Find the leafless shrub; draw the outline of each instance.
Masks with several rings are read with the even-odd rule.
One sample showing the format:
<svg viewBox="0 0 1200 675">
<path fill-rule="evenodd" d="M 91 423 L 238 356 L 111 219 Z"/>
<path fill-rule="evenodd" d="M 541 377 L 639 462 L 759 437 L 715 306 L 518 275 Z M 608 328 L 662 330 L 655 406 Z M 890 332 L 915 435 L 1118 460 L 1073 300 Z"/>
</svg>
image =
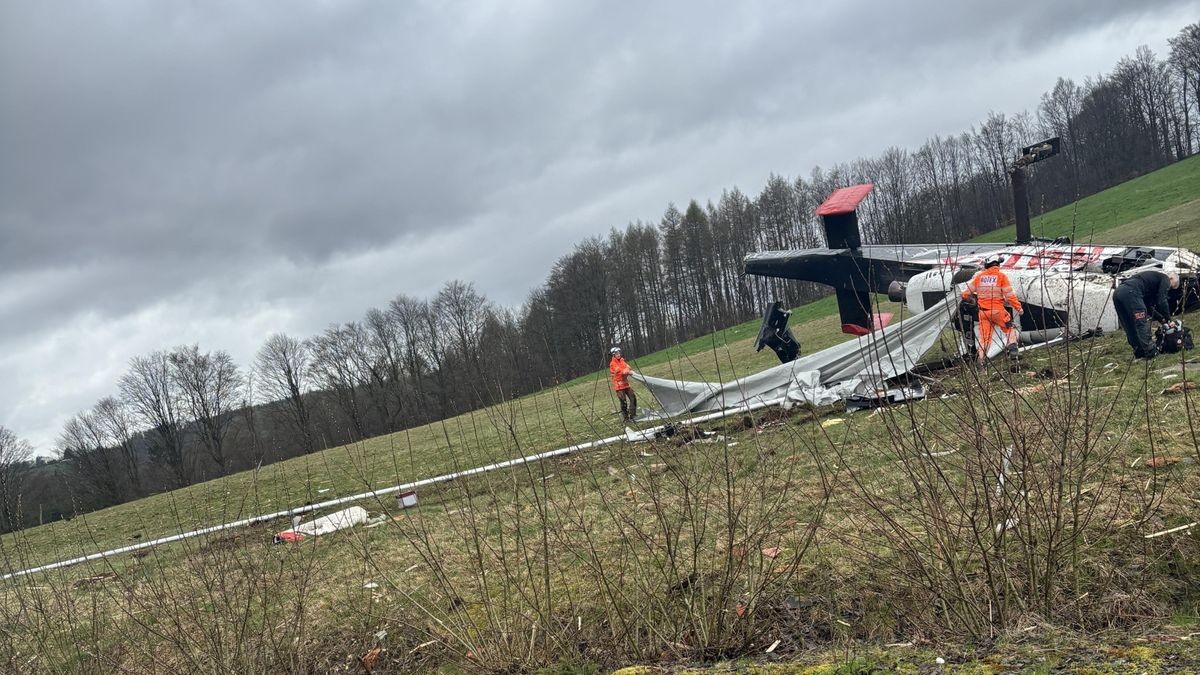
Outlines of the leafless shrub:
<svg viewBox="0 0 1200 675">
<path fill-rule="evenodd" d="M 521 670 L 572 659 L 618 662 L 624 659 L 709 659 L 741 653 L 764 634 L 769 607 L 793 581 L 817 530 L 829 495 L 818 477 L 799 475 L 797 454 L 806 454 L 796 438 L 779 446 L 734 453 L 726 441 L 711 435 L 704 441 L 680 448 L 670 441 L 585 453 L 552 468 L 545 464 L 528 465 L 502 477 L 461 479 L 448 488 L 446 500 L 461 505 L 449 520 L 433 522 L 418 514 L 393 524 L 422 558 L 422 583 L 414 585 L 412 575 L 398 575 L 382 561 L 363 556 L 418 613 L 439 627 L 437 638 L 474 666 L 490 671 Z M 506 429 L 511 455 L 524 451 L 517 430 L 523 410 L 515 402 L 489 421 Z"/>
<path fill-rule="evenodd" d="M 290 546 L 268 546 L 272 526 L 199 538 L 137 558 L 121 558 L 46 575 L 0 589 L 0 664 L 9 671 L 229 671 L 434 670 L 521 672 L 557 664 L 704 661 L 756 652 L 779 640 L 775 654 L 858 639 L 1003 636 L 1035 620 L 1087 630 L 1161 618 L 1196 577 L 1197 546 L 1189 539 L 1144 539 L 1169 524 L 1167 507 L 1183 487 L 1167 470 L 1130 465 L 1136 457 L 1157 457 L 1153 426 L 1160 408 L 1143 370 L 1098 387 L 1093 380 L 1100 354 L 1086 344 L 1050 353 L 1044 378 L 986 368 L 945 384 L 959 397 L 880 410 L 870 424 L 827 419 L 843 413 L 806 408 L 737 418 L 690 435 L 640 444 L 618 443 L 557 459 L 463 479 L 421 492 L 422 508 L 402 511 L 388 498 L 363 505 L 387 516 L 379 528 L 357 529 Z M 555 414 L 521 399 L 442 424 L 443 448 L 462 470 L 482 463 L 477 455 L 525 456 L 535 422 L 583 408 L 593 420 L 595 404 L 560 394 Z M 377 454 L 353 444 L 341 450 L 364 488 L 380 486 Z M 400 433 L 393 438 L 391 462 L 398 477 L 418 466 Z M 556 439 L 568 443 L 607 435 L 611 429 L 570 430 L 564 422 Z M 5 549 L 10 560 L 29 553 Z"/>
<path fill-rule="evenodd" d="M 1147 474 L 1129 468 L 1130 449 L 1155 455 L 1156 421 L 1145 376 L 1124 379 L 1099 391 L 1090 381 L 1097 370 L 1095 344 L 1076 344 L 1051 353 L 1048 372 L 1060 375 L 1037 384 L 1002 367 L 963 371 L 959 397 L 946 404 L 953 420 L 930 420 L 916 404 L 883 412 L 881 418 L 890 430 L 885 443 L 870 450 L 879 452 L 879 463 L 856 466 L 844 448 L 839 448 L 857 507 L 846 511 L 852 524 L 841 539 L 875 565 L 890 572 L 890 582 L 919 600 L 912 607 L 945 632 L 975 637 L 994 636 L 1030 613 L 1077 625 L 1095 624 L 1094 606 L 1078 602 L 1088 597 L 1113 599 L 1103 616 L 1135 618 L 1161 614 L 1135 579 L 1117 579 L 1104 551 L 1130 551 L 1139 567 L 1150 562 L 1141 538 L 1173 489 L 1156 468 Z M 1138 393 L 1143 403 L 1128 409 L 1129 388 Z"/>
</svg>

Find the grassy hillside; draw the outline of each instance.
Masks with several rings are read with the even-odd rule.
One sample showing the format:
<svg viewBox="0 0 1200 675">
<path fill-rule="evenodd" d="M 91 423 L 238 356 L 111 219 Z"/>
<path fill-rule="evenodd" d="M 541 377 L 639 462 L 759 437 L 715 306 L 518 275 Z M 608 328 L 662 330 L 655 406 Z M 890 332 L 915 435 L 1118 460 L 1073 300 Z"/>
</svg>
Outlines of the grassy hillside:
<svg viewBox="0 0 1200 675">
<path fill-rule="evenodd" d="M 0 641 L 0 659 L 52 658 L 71 668 L 138 670 L 157 662 L 176 670 L 213 659 L 230 670 L 354 669 L 356 658 L 379 646 L 391 668 L 522 669 L 559 662 L 688 661 L 759 652 L 780 639 L 779 653 L 814 658 L 805 645 L 854 640 L 877 644 L 937 639 L 939 655 L 971 660 L 973 626 L 994 611 L 1013 615 L 999 624 L 1016 631 L 1048 621 L 1071 630 L 1112 625 L 1162 636 L 1187 635 L 1200 613 L 1200 544 L 1190 531 L 1146 541 L 1145 535 L 1191 523 L 1199 482 L 1189 398 L 1160 395 L 1161 388 L 1194 378 L 1191 364 L 1130 362 L 1119 335 L 1038 354 L 1018 372 L 961 370 L 944 373 L 925 401 L 894 409 L 848 415 L 836 407 L 764 414 L 706 427 L 721 437 L 608 448 L 420 492 L 420 508 L 402 513 L 387 501 L 363 506 L 399 519 L 290 546 L 270 546 L 273 523 L 20 580 L 0 589 L 0 617 L 10 629 Z M 584 382 L 403 435 L 321 453 L 257 477 L 238 476 L 88 516 L 86 530 L 27 533 L 28 559 L 66 556 L 85 540 L 100 546 L 279 499 L 305 500 L 301 485 L 351 491 L 453 466 L 468 466 L 612 433 L 619 429 L 604 381 Z M 1011 608 L 988 608 L 983 560 L 997 565 L 992 543 L 976 548 L 970 523 L 981 518 L 987 543 L 997 507 L 1018 514 L 1007 540 Z M 746 337 L 722 348 L 653 365 L 654 372 L 710 374 L 756 358 Z M 1003 470 L 1017 494 L 1039 495 L 1038 502 L 991 502 L 1006 445 L 1020 448 Z M 936 655 L 921 647 L 861 654 L 871 664 L 926 663 Z M 1044 554 L 1057 558 L 1063 580 L 1029 596 L 1027 590 Z M 948 563 L 970 569 L 959 595 L 936 575 Z M 1174 646 L 1132 651 L 1141 662 L 1180 657 Z M 1004 658 L 1029 658 L 1023 632 Z M 946 611 L 926 599 L 931 588 L 948 595 Z M 818 319 L 799 326 L 802 335 L 829 328 Z M 1091 645 L 1090 658 L 1105 659 L 1106 645 Z M 933 490 L 913 493 L 914 481 Z"/>
<path fill-rule="evenodd" d="M 1121 243 L 1128 242 L 1138 244 L 1186 247 L 1194 252 L 1200 251 L 1200 199 L 1196 199 L 1158 213 L 1146 216 L 1125 224 L 1114 226 L 1105 231 L 1104 235 L 1112 241 Z"/>
<path fill-rule="evenodd" d="M 454 420 L 319 453 L 164 494 L 1 538 L 0 543 L 20 539 L 27 543 L 28 557 L 12 559 L 6 566 L 11 569 L 118 546 L 209 525 L 379 487 L 386 487 L 512 456 L 504 449 L 503 432 L 479 412 Z M 1200 246 L 1200 160 L 1197 156 L 1079 201 L 1076 230 L 1104 233 L 1106 241 Z M 756 371 L 776 361 L 771 352 L 753 353 L 750 342 L 759 328 L 757 319 L 648 355 L 633 355 L 633 365 L 645 374 L 695 380 L 724 380 Z M 609 436 L 617 430 L 616 419 L 593 411 L 613 404 L 602 372 L 575 379 L 558 390 L 527 397 L 516 404 L 521 409 L 540 410 L 547 405 L 558 408 L 567 400 L 573 413 L 565 421 L 540 417 L 526 423 L 522 453 L 553 449 L 565 439 L 597 433 Z M 832 297 L 795 309 L 790 322 L 807 354 L 847 338 L 837 330 L 836 302 Z M 1034 219 L 1034 232 L 1048 237 L 1068 233 L 1076 207 L 1066 206 Z M 1013 237 L 1010 227 L 989 234 L 986 241 L 1007 241 Z M 898 311 L 898 307 L 884 304 L 880 311 Z M 458 453 L 445 452 L 451 446 L 459 449 Z"/>
<path fill-rule="evenodd" d="M 377 437 L 143 499 L 0 537 L 6 555 L 5 572 L 221 523 L 408 482 L 619 433 L 623 429 L 605 372 L 596 372 L 562 386 L 512 402 L 502 411 L 489 409 L 391 435 Z M 723 381 L 758 371 L 779 362 L 770 350 L 754 353 L 752 341 L 759 327 L 756 319 L 642 358 L 632 357 L 634 367 L 647 375 L 702 381 Z M 794 332 L 807 354 L 849 338 L 839 332 L 832 297 L 799 309 Z M 639 391 L 643 407 L 653 405 L 649 392 Z M 900 312 L 899 306 L 883 303 L 882 311 Z M 509 424 L 517 428 L 521 437 L 514 439 Z"/>
<path fill-rule="evenodd" d="M 1197 208 L 1194 202 L 1200 198 L 1200 156 L 1194 156 L 1036 217 L 1031 220 L 1031 231 L 1034 236 L 1050 238 L 1067 235 L 1080 242 L 1141 244 L 1146 243 L 1175 244 L 1162 238 L 1154 231 L 1128 233 L 1133 235 L 1154 237 L 1155 241 L 1125 240 L 1123 234 L 1113 229 L 1191 202 L 1193 217 Z M 981 242 L 1012 242 L 1015 237 L 1015 226 L 1009 226 L 992 231 L 976 239 Z"/>
<path fill-rule="evenodd" d="M 850 660 L 847 653 L 809 652 L 812 645 L 875 644 L 855 653 L 864 668 L 917 668 L 939 655 L 971 661 L 979 644 L 999 644 L 1017 667 L 1070 664 L 1077 648 L 1103 659 L 1118 657 L 1086 639 L 1050 660 L 1046 642 L 1026 650 L 1032 635 L 1073 635 L 1105 627 L 1171 639 L 1121 646 L 1128 664 L 1200 666 L 1178 643 L 1200 619 L 1200 528 L 1145 538 L 1193 522 L 1200 489 L 1194 393 L 1162 394 L 1163 389 L 1195 379 L 1194 365 L 1181 361 L 1131 362 L 1119 335 L 1037 353 L 1017 369 L 953 370 L 926 382 L 930 395 L 921 402 L 871 413 L 848 414 L 839 407 L 770 412 L 705 427 L 713 436 L 614 446 L 421 491 L 419 508 L 400 512 L 390 500 L 363 505 L 387 521 L 291 546 L 270 546 L 277 522 L 26 578 L 0 587 L 0 667 L 7 671 L 64 670 L 360 671 L 373 649 L 382 668 L 580 672 L 632 662 L 708 662 L 771 651 L 817 665 Z M 615 401 L 602 371 L 528 397 L 428 426 L 345 446 L 0 538 L 0 555 L 9 570 L 620 433 Z M 1197 200 L 1187 199 L 1178 177 L 1200 165 L 1192 159 L 1092 198 L 1090 228 L 1114 236 L 1198 239 Z M 725 381 L 778 362 L 770 351 L 753 352 L 754 320 L 632 361 L 642 373 L 679 379 Z M 791 324 L 807 354 L 848 338 L 837 331 L 836 304 L 830 298 L 796 310 Z M 1046 215 L 1045 232 L 1061 222 L 1061 210 Z M 878 644 L 918 643 L 880 652 Z"/>
</svg>

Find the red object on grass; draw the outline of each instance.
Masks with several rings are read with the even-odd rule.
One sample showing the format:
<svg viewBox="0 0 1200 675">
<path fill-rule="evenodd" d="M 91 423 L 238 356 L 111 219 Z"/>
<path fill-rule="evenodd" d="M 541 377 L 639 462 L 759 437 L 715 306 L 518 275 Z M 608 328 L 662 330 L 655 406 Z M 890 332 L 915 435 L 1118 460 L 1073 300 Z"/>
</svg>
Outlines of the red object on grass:
<svg viewBox="0 0 1200 675">
<path fill-rule="evenodd" d="M 835 189 L 829 196 L 816 210 L 817 216 L 824 216 L 844 214 L 854 212 L 858 204 L 866 198 L 873 188 L 873 184 L 867 183 Z"/>
<path fill-rule="evenodd" d="M 843 324 L 842 329 L 843 333 L 859 336 L 863 336 L 875 331 L 881 330 L 890 324 L 894 316 L 893 313 L 872 314 L 872 327 L 871 329 L 855 324 Z"/>
</svg>

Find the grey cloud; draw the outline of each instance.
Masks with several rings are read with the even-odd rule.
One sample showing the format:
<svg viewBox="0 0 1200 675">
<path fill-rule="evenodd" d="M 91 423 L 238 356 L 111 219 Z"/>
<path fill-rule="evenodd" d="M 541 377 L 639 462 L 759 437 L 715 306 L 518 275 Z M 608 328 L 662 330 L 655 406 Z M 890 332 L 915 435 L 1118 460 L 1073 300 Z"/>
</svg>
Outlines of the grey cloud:
<svg viewBox="0 0 1200 675">
<path fill-rule="evenodd" d="M 3 139 L 12 151 L 0 169 L 5 221 L 20 224 L 1 260 L 9 270 L 64 256 L 119 255 L 132 242 L 151 251 L 176 245 L 180 234 L 199 243 L 235 233 L 250 257 L 266 249 L 317 259 L 333 250 L 377 245 L 402 233 L 457 223 L 479 208 L 476 200 L 510 181 L 533 177 L 572 149 L 612 152 L 631 145 L 660 143 L 736 119 L 757 123 L 836 110 L 852 92 L 904 85 L 887 73 L 932 48 L 944 48 L 990 35 L 1030 35 L 1029 25 L 1060 25 L 1064 15 L 1105 20 L 1134 10 L 1128 3 L 1081 6 L 1058 3 L 979 19 L 977 9 L 913 7 L 895 3 L 873 8 L 846 6 L 806 21 L 800 6 L 776 5 L 756 12 L 699 6 L 685 8 L 545 5 L 531 16 L 501 16 L 464 30 L 458 14 L 383 5 L 349 5 L 282 12 L 246 5 L 178 7 L 150 3 L 122 13 L 92 8 L 96 16 L 45 22 L 76 30 L 46 44 L 35 31 L 15 33 L 4 76 L 21 95 L 5 101 L 5 118 L 17 121 Z M 99 251 L 61 248 L 62 239 L 94 242 Z M 81 10 L 46 4 L 45 12 Z M 723 13 L 735 13 L 729 31 Z"/>
</svg>

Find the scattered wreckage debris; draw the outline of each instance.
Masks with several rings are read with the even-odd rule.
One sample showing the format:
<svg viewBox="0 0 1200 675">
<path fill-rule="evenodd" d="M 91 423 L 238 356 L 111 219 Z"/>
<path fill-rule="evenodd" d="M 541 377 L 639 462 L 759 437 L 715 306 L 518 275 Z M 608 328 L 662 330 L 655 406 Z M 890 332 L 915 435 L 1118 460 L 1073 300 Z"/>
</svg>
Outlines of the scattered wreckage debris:
<svg viewBox="0 0 1200 675">
<path fill-rule="evenodd" d="M 882 391 L 877 391 L 870 395 L 854 394 L 846 398 L 845 404 L 848 412 L 872 409 L 912 401 L 921 400 L 926 397 L 925 387 L 918 382 L 910 386 L 892 388 Z"/>
<path fill-rule="evenodd" d="M 717 411 L 763 402 L 777 403 L 786 407 L 799 404 L 828 405 L 856 394 L 863 395 L 872 394 L 884 383 L 910 371 L 933 346 L 951 321 L 957 299 L 943 296 L 942 300 L 925 312 L 866 335 L 751 375 L 723 383 L 681 381 L 650 377 L 635 372 L 630 376 L 647 387 L 668 415 Z"/>
<path fill-rule="evenodd" d="M 365 529 L 371 529 L 379 527 L 385 524 L 390 520 L 387 513 L 380 513 L 366 521 Z"/>
<path fill-rule="evenodd" d="M 375 665 L 378 658 L 383 651 L 381 647 L 376 647 L 359 657 L 359 661 L 362 666 L 368 675 L 373 675 Z"/>
<path fill-rule="evenodd" d="M 417 493 L 414 491 L 405 491 L 397 494 L 396 500 L 398 508 L 405 509 L 417 506 L 418 502 Z"/>
<path fill-rule="evenodd" d="M 1166 395 L 1166 396 L 1183 394 L 1187 391 L 1191 391 L 1200 389 L 1200 385 L 1192 381 L 1184 381 L 1172 385 L 1162 390 L 1161 395 Z"/>
<path fill-rule="evenodd" d="M 775 419 L 771 420 L 765 421 L 755 427 L 755 434 L 762 434 L 772 429 L 780 428 L 786 426 L 787 422 L 782 419 Z"/>
<path fill-rule="evenodd" d="M 1151 468 L 1163 468 L 1177 463 L 1181 460 L 1173 457 L 1163 456 L 1158 456 L 1150 459 L 1145 462 L 1146 467 Z"/>
<path fill-rule="evenodd" d="M 679 447 L 697 442 L 706 443 L 715 443 L 718 438 L 724 439 L 715 432 L 706 431 L 694 425 L 680 429 L 674 434 L 671 437 L 672 442 Z"/>
<path fill-rule="evenodd" d="M 78 589 L 101 585 L 110 581 L 116 580 L 118 576 L 114 571 L 94 576 L 81 578 L 76 580 L 72 583 L 72 587 Z"/>
<path fill-rule="evenodd" d="M 707 414 L 641 431 L 627 429 L 621 434 L 429 478 L 198 529 L 4 574 L 3 580 L 153 548 L 157 546 L 288 517 L 294 518 L 293 527 L 275 535 L 279 541 L 295 541 L 364 523 L 369 519 L 363 507 L 352 507 L 301 525 L 301 514 L 399 493 L 402 506 L 405 493 L 423 487 L 599 448 L 621 442 L 632 442 L 676 435 L 682 427 L 692 429 L 703 422 L 728 418 L 750 417 L 750 413 L 772 407 L 794 408 L 797 403 L 834 402 L 868 382 L 882 382 L 909 370 L 931 345 L 949 320 L 948 308 L 943 316 L 934 310 L 874 333 L 719 388 L 709 383 L 679 383 L 658 379 L 666 388 L 658 392 L 674 389 L 678 406 L 665 406 L 662 415 L 672 416 L 686 411 Z M 718 443 L 725 437 L 703 433 L 692 440 Z M 752 381 L 757 387 L 749 395 L 740 395 L 739 390 Z M 685 405 L 697 398 L 696 405 Z M 949 308 L 949 298 L 943 306 Z"/>
<path fill-rule="evenodd" d="M 586 450 L 599 448 L 627 440 L 625 433 L 482 466 L 426 478 L 399 485 L 333 499 L 325 501 L 202 528 L 82 556 L 6 573 L 0 576 L 0 581 L 134 552 L 227 530 L 255 525 L 287 517 L 293 517 L 328 508 L 385 496 L 508 468 L 529 464 Z M 693 424 L 762 409 L 765 405 L 753 404 L 715 413 L 684 421 L 679 424 Z"/>
<path fill-rule="evenodd" d="M 638 443 L 670 439 L 675 446 L 680 447 L 694 443 L 717 443 L 725 440 L 725 436 L 713 431 L 704 430 L 694 425 L 677 425 L 669 423 L 663 426 L 641 431 L 636 431 L 630 428 L 626 429 L 625 440 L 630 443 Z M 653 457 L 654 453 L 647 453 L 643 451 L 639 454 L 643 457 Z"/>
<path fill-rule="evenodd" d="M 293 522 L 293 527 L 278 533 L 274 536 L 274 543 L 297 542 L 309 537 L 319 536 L 366 523 L 369 519 L 369 513 L 362 506 L 353 506 L 303 524 L 299 522 L 300 516 L 296 516 Z"/>
</svg>

